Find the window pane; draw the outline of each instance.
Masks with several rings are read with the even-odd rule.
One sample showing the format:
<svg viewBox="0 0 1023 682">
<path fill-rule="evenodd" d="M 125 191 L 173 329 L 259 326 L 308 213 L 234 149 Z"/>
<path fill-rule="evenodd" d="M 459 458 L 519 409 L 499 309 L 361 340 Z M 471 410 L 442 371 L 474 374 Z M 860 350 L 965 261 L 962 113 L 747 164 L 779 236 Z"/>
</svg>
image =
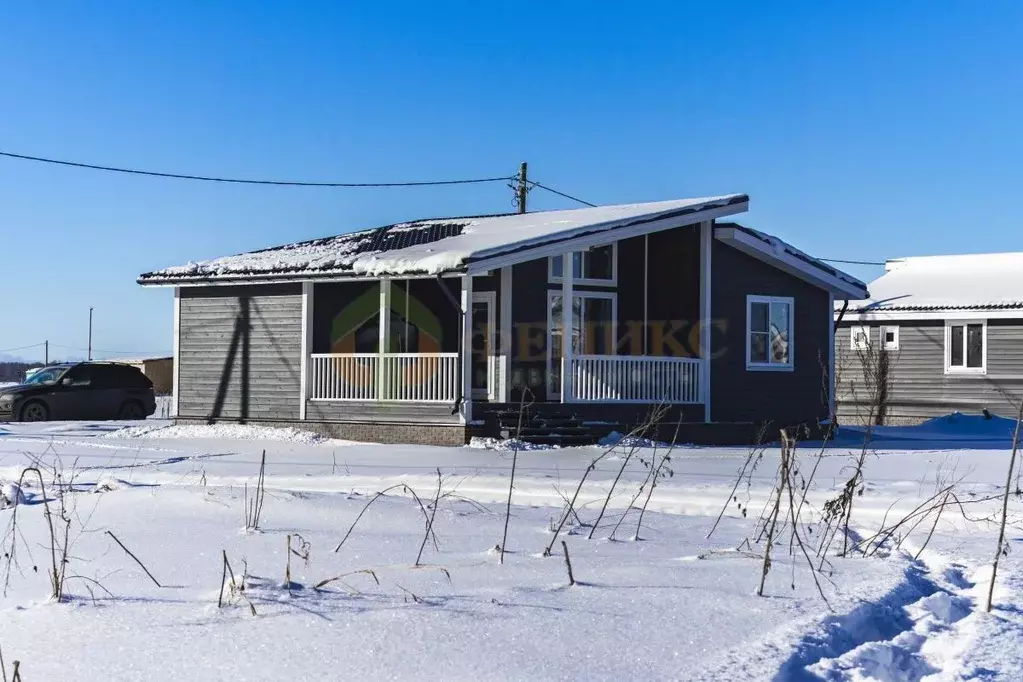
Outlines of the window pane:
<svg viewBox="0 0 1023 682">
<path fill-rule="evenodd" d="M 589 354 L 608 355 L 613 347 L 612 304 L 611 299 L 603 298 L 592 298 L 586 297 L 584 301 L 584 337 L 583 353 Z"/>
<path fill-rule="evenodd" d="M 584 277 L 589 279 L 612 280 L 614 275 L 613 260 L 613 245 L 598 247 L 586 252 L 585 257 Z"/>
<path fill-rule="evenodd" d="M 768 333 L 754 332 L 750 336 L 750 362 L 755 363 L 768 363 Z"/>
<path fill-rule="evenodd" d="M 556 277 L 560 278 L 563 273 L 563 256 L 555 256 L 551 258 L 551 273 L 552 277 Z"/>
<path fill-rule="evenodd" d="M 769 328 L 768 326 L 769 304 L 755 302 L 750 304 L 750 332 L 768 332 Z"/>
<path fill-rule="evenodd" d="M 967 326 L 967 367 L 975 368 L 979 368 L 983 366 L 983 325 L 973 324 Z"/>
<path fill-rule="evenodd" d="M 963 342 L 964 326 L 952 326 L 950 329 L 950 366 L 956 367 L 960 367 L 964 366 L 963 351 Z"/>
<path fill-rule="evenodd" d="M 573 278 L 582 278 L 582 252 L 573 252 L 572 256 L 573 258 Z"/>
</svg>

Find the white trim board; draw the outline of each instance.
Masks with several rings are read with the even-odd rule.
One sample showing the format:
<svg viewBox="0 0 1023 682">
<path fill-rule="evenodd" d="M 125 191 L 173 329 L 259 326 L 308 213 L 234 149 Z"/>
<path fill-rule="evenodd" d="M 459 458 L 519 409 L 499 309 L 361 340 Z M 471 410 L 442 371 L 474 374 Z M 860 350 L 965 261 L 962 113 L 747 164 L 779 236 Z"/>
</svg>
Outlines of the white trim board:
<svg viewBox="0 0 1023 682">
<path fill-rule="evenodd" d="M 715 227 L 714 234 L 716 239 L 751 256 L 767 263 L 781 270 L 840 296 L 858 299 L 863 297 L 864 289 L 815 267 L 811 264 L 784 251 L 778 250 L 754 236 L 734 227 Z"/>
<path fill-rule="evenodd" d="M 599 231 L 560 241 L 555 241 L 534 246 L 510 253 L 500 254 L 470 263 L 467 267 L 468 272 L 473 273 L 561 254 L 567 251 L 577 251 L 635 237 L 676 228 L 694 225 L 704 221 L 748 211 L 748 201 L 694 212 L 683 216 L 658 219 L 629 226 Z"/>
</svg>

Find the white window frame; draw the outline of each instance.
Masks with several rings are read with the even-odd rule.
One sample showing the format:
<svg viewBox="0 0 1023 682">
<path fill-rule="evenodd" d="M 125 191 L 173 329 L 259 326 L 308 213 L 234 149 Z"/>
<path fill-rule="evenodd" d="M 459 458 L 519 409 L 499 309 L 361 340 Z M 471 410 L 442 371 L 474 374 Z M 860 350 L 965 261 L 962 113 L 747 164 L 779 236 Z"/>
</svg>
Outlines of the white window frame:
<svg viewBox="0 0 1023 682">
<path fill-rule="evenodd" d="M 986 319 L 951 319 L 945 320 L 944 339 L 944 374 L 949 375 L 984 375 L 987 371 L 988 347 L 988 325 Z M 966 327 L 970 325 L 982 325 L 982 358 L 980 367 L 952 366 L 951 361 L 951 347 L 952 327 L 963 326 L 963 358 L 964 366 L 967 361 L 968 351 L 966 345 L 968 336 Z"/>
<path fill-rule="evenodd" d="M 790 297 L 765 296 L 760 295 L 747 295 L 746 308 L 745 343 L 746 348 L 745 353 L 747 371 L 786 371 L 790 372 L 794 370 L 795 339 L 794 330 L 794 298 Z M 751 362 L 751 310 L 754 303 L 780 303 L 789 305 L 788 326 L 788 363 L 771 363 Z"/>
<path fill-rule="evenodd" d="M 884 351 L 898 351 L 899 347 L 900 337 L 899 326 L 895 325 L 882 325 L 880 328 L 880 339 L 881 349 Z M 894 339 L 890 344 L 886 340 L 886 334 L 889 332 L 893 332 Z"/>
<path fill-rule="evenodd" d="M 553 367 L 555 362 L 561 363 L 561 357 L 556 358 L 552 357 L 553 347 L 551 331 L 555 326 L 555 321 L 560 325 L 560 320 L 554 320 L 552 316 L 552 304 L 554 298 L 562 296 L 562 291 L 550 289 L 547 295 L 547 319 L 548 323 L 546 343 L 546 369 L 547 373 L 545 381 L 549 382 Z M 611 307 L 612 317 L 611 326 L 615 333 L 611 347 L 611 355 L 617 355 L 618 297 L 617 292 L 589 291 L 573 291 L 573 298 L 611 299 Z M 585 330 L 585 304 L 581 304 L 580 316 L 581 332 Z M 561 390 L 553 391 L 548 383 L 548 399 L 561 397 Z M 581 344 L 585 349 L 585 341 L 580 334 Z M 563 333 L 563 343 L 566 342 Z"/>
<path fill-rule="evenodd" d="M 867 325 L 855 325 L 850 328 L 850 349 L 856 351 L 868 350 L 871 342 L 871 328 Z M 858 337 L 861 334 L 866 337 L 864 342 L 858 342 Z"/>
<path fill-rule="evenodd" d="M 577 251 L 572 253 L 584 253 L 587 251 L 608 246 L 612 246 L 612 277 L 609 279 L 597 279 L 582 277 L 573 277 L 573 284 L 577 284 L 599 286 L 617 286 L 618 280 L 618 241 L 607 244 L 602 244 L 591 247 L 581 252 Z M 548 256 L 548 283 L 562 283 L 563 276 L 556 276 L 553 271 L 553 265 L 554 259 L 562 256 Z M 583 257 L 581 266 L 581 270 L 585 271 L 585 258 Z M 565 265 L 563 263 L 563 273 Z"/>
</svg>

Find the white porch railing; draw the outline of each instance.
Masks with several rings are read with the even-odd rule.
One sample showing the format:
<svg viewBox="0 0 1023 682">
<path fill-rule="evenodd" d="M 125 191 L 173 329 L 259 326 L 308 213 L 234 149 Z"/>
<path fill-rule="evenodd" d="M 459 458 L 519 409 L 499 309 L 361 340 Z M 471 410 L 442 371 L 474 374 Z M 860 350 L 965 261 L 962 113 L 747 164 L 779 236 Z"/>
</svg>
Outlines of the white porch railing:
<svg viewBox="0 0 1023 682">
<path fill-rule="evenodd" d="M 631 356 L 576 355 L 571 357 L 572 373 L 572 395 L 568 398 L 568 402 L 610 402 L 647 403 L 697 404 L 703 402 L 702 360 L 694 358 Z"/>
<path fill-rule="evenodd" d="M 310 356 L 309 398 L 313 400 L 334 401 L 454 402 L 458 394 L 458 353 L 417 354 L 411 353 L 359 353 L 355 354 L 314 354 Z"/>
</svg>

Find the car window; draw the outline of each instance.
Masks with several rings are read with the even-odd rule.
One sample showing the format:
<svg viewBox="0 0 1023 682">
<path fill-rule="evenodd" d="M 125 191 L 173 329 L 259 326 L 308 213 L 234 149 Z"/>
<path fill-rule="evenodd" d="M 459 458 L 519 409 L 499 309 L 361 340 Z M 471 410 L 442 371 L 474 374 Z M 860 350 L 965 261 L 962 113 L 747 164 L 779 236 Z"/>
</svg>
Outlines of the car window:
<svg viewBox="0 0 1023 682">
<path fill-rule="evenodd" d="M 108 366 L 96 365 L 91 368 L 93 379 L 92 387 L 103 389 L 118 388 L 124 384 L 119 375 L 118 368 L 114 366 Z"/>
<path fill-rule="evenodd" d="M 82 365 L 71 368 L 61 379 L 62 383 L 69 384 L 73 386 L 91 386 L 93 379 L 93 375 L 92 368 L 86 365 Z"/>
</svg>

